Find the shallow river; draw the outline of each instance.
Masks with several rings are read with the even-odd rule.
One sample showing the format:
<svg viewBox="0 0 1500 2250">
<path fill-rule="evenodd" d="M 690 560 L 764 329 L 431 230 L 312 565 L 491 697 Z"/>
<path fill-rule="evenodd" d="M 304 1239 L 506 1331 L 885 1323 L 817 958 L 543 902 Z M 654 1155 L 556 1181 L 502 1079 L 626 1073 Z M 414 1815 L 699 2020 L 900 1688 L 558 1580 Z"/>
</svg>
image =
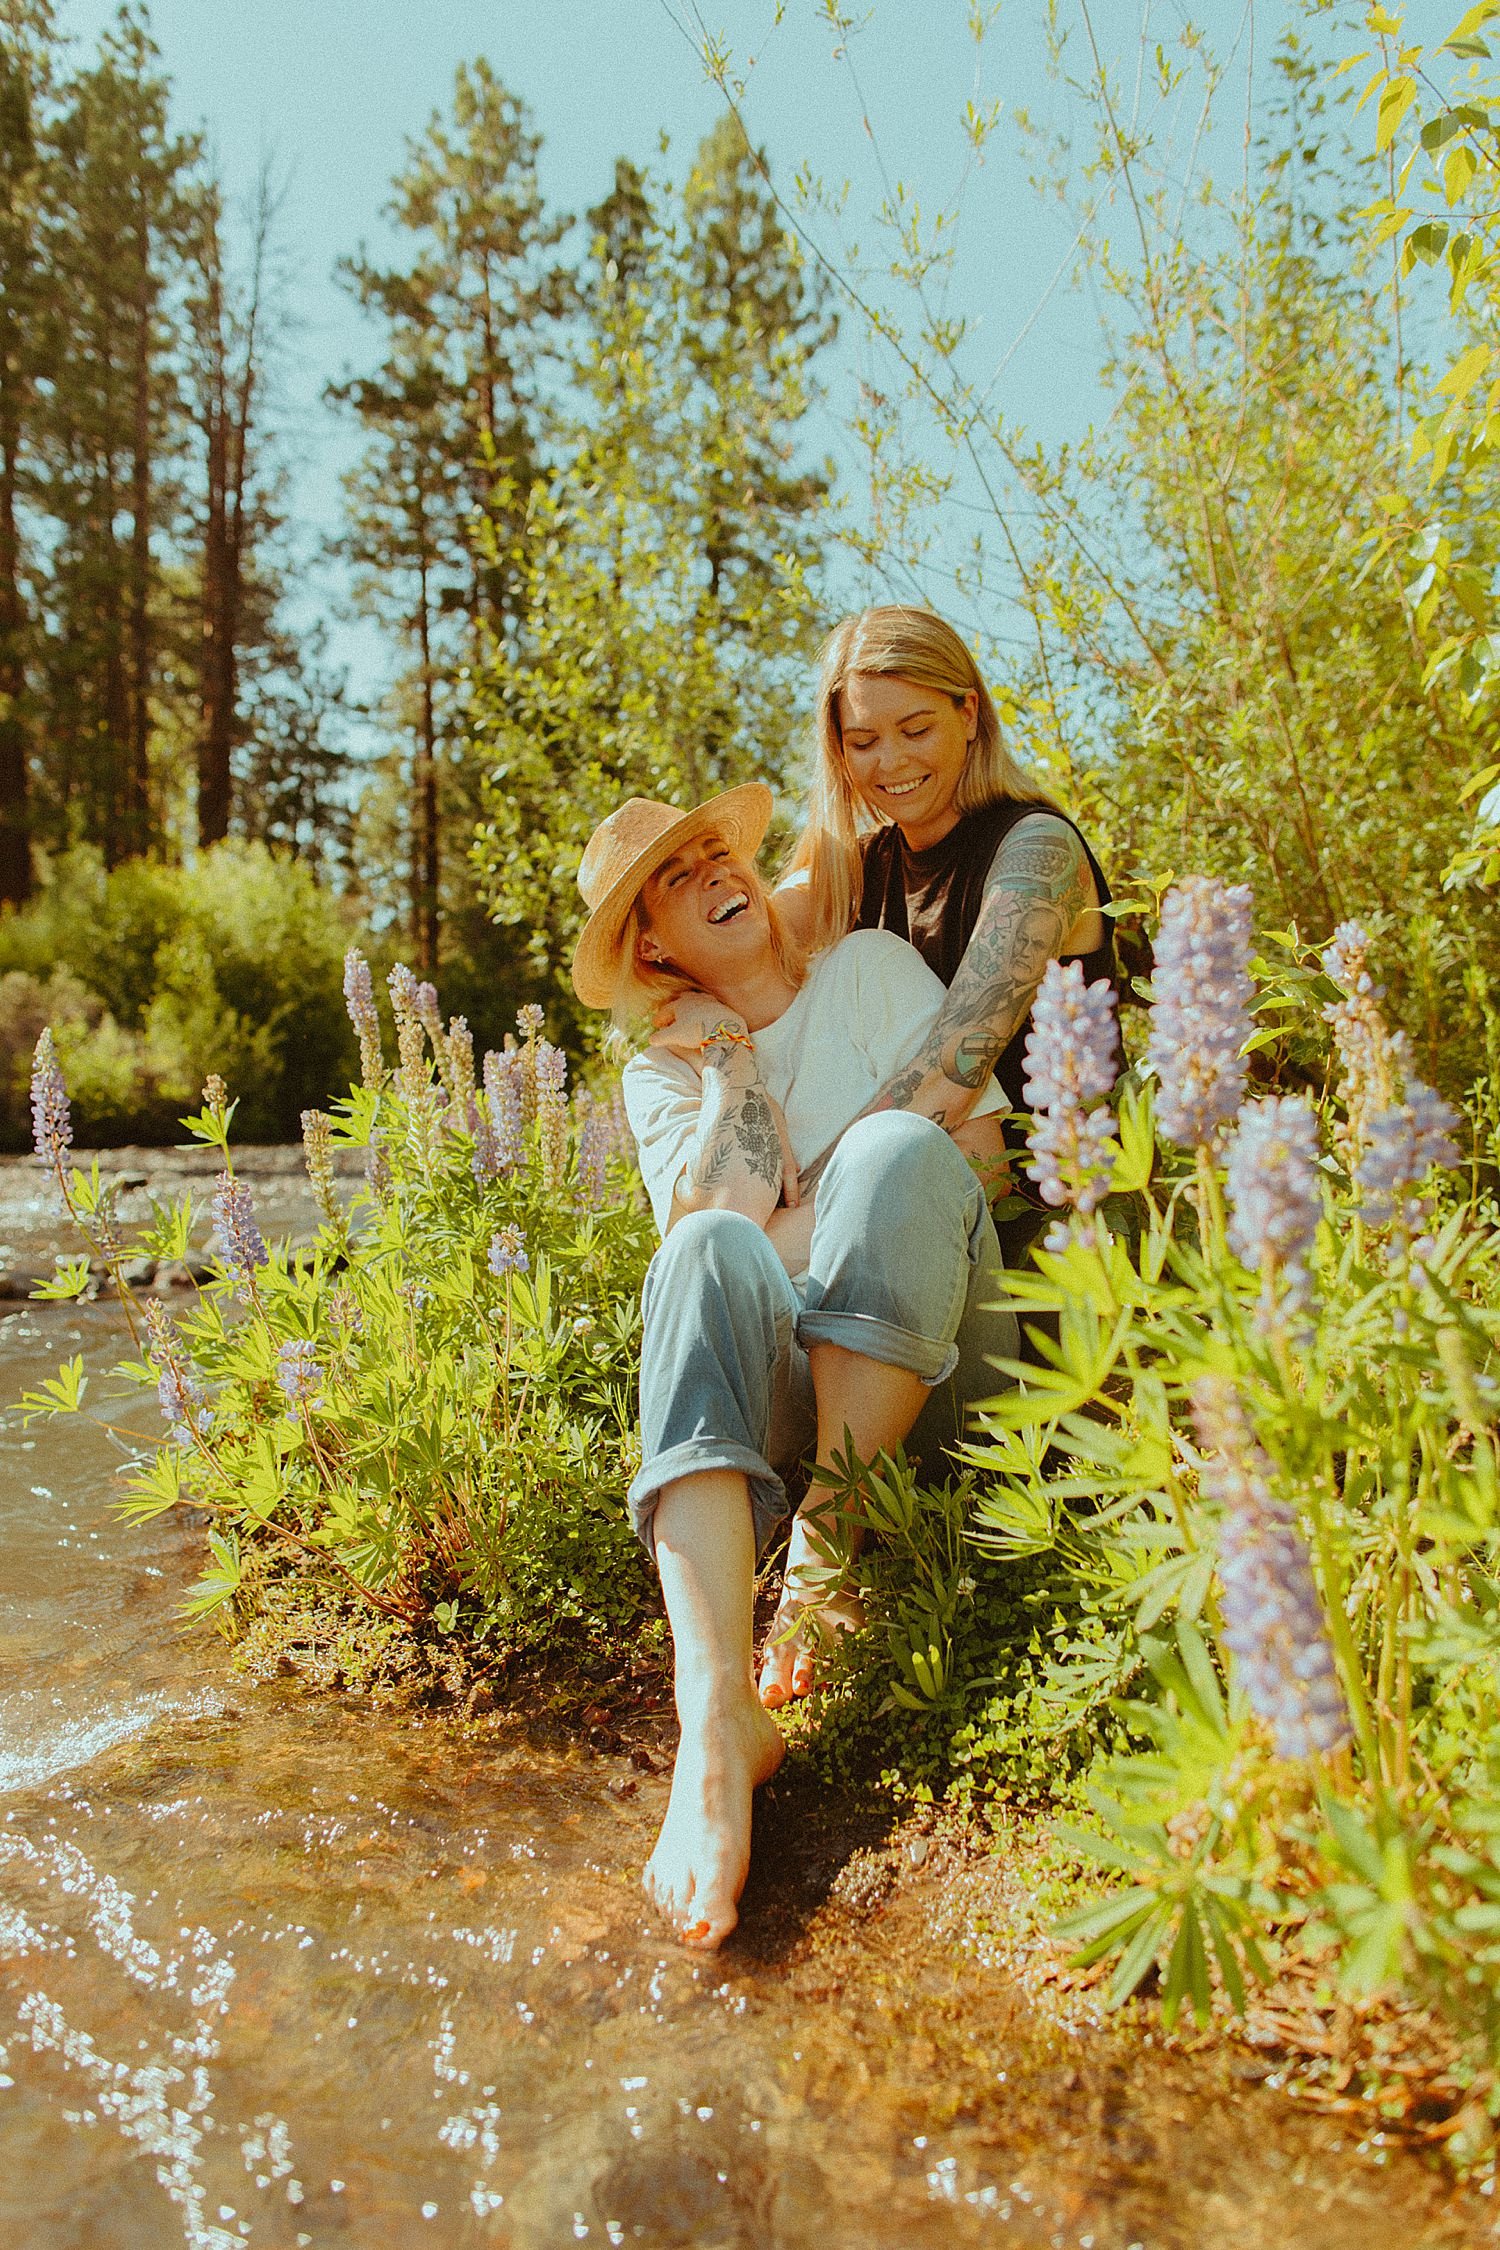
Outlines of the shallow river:
<svg viewBox="0 0 1500 2250">
<path fill-rule="evenodd" d="M 715 2250 L 863 2250 L 971 2243 L 1075 2250 L 1436 2250 L 1497 2240 L 1491 2207 L 1404 2150 L 1357 2142 L 1357 2125 L 1309 2116 L 1220 2061 L 1172 2056 L 1110 2028 L 1043 2020 L 990 1957 L 975 1902 L 991 1895 L 947 1843 L 891 1839 L 877 1811 L 821 1801 L 793 1775 L 766 1793 L 742 1931 L 717 1962 L 697 1962 L 661 1941 L 635 1887 L 665 1795 L 665 1779 L 542 1737 L 518 1719 L 412 1718 L 233 1676 L 222 1642 L 177 1631 L 173 1608 L 194 1568 L 192 1535 L 168 1524 L 128 1533 L 108 1511 L 113 1474 L 131 1437 L 109 1434 L 106 1372 L 123 1341 L 118 1310 L 17 1308 L 0 1325 L 0 1390 L 8 1399 L 80 1348 L 96 1371 L 90 1420 L 0 1430 L 0 2245 L 9 2250 L 368 2246 L 640 2244 Z M 13 1265 L 47 1236 L 33 1171 L 0 1162 L 0 1232 Z M 282 1224 L 307 1223 L 295 1186 L 268 1159 L 264 1184 Z"/>
</svg>

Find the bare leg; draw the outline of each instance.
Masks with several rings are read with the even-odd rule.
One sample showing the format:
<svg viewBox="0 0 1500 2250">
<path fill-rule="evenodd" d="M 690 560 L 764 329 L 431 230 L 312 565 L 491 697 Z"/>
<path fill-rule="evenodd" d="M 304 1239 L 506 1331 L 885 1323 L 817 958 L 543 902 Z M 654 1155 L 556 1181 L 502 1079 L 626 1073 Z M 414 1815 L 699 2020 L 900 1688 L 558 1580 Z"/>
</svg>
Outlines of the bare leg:
<svg viewBox="0 0 1500 2250">
<path fill-rule="evenodd" d="M 785 1754 L 781 1736 L 756 1697 L 753 1676 L 754 1533 L 747 1480 L 738 1471 L 714 1470 L 675 1480 L 663 1488 L 654 1518 L 656 1557 L 674 1644 L 674 1683 L 680 1735 L 667 1813 L 643 1879 L 646 1892 L 688 1945 L 716 1950 L 737 1922 L 737 1902 L 748 1871 L 753 1790 L 775 1772 Z"/>
<path fill-rule="evenodd" d="M 845 1450 L 846 1434 L 862 1462 L 903 1443 L 929 1396 L 928 1387 L 912 1372 L 823 1341 L 811 1347 L 809 1357 L 817 1404 L 818 1436 L 817 1463 L 828 1466 Z M 786 1567 L 785 1589 L 759 1676 L 761 1701 L 773 1710 L 792 1696 L 806 1695 L 814 1684 L 817 1630 L 838 1631 L 863 1621 L 855 1596 L 807 1582 L 804 1573 L 825 1571 L 832 1559 L 817 1535 L 816 1509 L 828 1501 L 828 1488 L 817 1486 L 794 1520 Z M 801 1610 L 809 1619 L 795 1634 L 784 1637 L 786 1627 Z"/>
</svg>

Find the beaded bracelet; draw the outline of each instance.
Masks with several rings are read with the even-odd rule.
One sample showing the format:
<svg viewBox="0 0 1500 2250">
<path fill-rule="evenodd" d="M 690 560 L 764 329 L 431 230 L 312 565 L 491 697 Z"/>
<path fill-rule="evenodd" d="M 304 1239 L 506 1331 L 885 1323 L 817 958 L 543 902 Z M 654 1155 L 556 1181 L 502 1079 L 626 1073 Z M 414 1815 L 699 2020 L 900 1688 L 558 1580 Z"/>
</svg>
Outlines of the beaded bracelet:
<svg viewBox="0 0 1500 2250">
<path fill-rule="evenodd" d="M 738 1045 L 753 1051 L 754 1041 L 748 1032 L 736 1029 L 726 1022 L 722 1022 L 711 1030 L 699 1044 L 698 1052 L 702 1055 L 711 1046 L 722 1044 Z"/>
</svg>

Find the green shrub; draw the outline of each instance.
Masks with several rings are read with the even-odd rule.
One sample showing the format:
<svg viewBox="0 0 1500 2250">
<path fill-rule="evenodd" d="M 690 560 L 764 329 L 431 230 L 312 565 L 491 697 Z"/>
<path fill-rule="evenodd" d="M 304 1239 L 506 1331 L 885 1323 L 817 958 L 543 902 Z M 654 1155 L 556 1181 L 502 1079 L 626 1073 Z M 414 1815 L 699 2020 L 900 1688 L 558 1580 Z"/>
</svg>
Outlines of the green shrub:
<svg viewBox="0 0 1500 2250">
<path fill-rule="evenodd" d="M 306 1254 L 265 1248 L 233 1164 L 230 1105 L 214 1083 L 187 1129 L 225 1158 L 215 1201 L 219 1262 L 192 1311 L 174 1321 L 156 1299 L 124 1298 L 147 1353 L 120 1373 L 157 1393 L 173 1434 L 129 1484 L 124 1512 L 141 1522 L 181 1504 L 209 1514 L 209 1564 L 188 1614 L 242 1622 L 265 1590 L 265 1564 L 289 1560 L 419 1634 L 501 1656 L 583 1644 L 617 1645 L 651 1607 L 649 1570 L 622 1503 L 636 1454 L 633 1365 L 641 1283 L 654 1238 L 643 1200 L 625 1190 L 617 1156 L 618 1117 L 585 1090 L 568 1111 L 562 1057 L 530 1028 L 520 1050 L 487 1059 L 490 1093 L 477 1088 L 466 1030 L 441 1031 L 424 990 L 398 968 L 395 1010 L 402 1061 L 389 1076 L 367 1038 L 367 1081 L 306 1133 L 309 1168 L 326 1223 Z M 69 1166 L 57 1133 L 58 1184 L 95 1253 L 118 1274 L 125 1250 L 97 1176 Z M 181 1259 L 193 1232 L 191 1202 L 158 1213 L 131 1249 Z M 370 1150 L 369 1181 L 346 1214 L 332 1192 L 333 1139 Z M 76 1405 L 85 1379 L 77 1361 L 30 1408 Z M 83 1260 L 39 1293 L 64 1298 L 90 1285 Z M 44 1045 L 39 1069 L 63 1100 Z M 440 1069 L 422 1060 L 425 1035 Z"/>
<path fill-rule="evenodd" d="M 50 1021 L 72 1092 L 80 1143 L 94 1146 L 127 1137 L 154 1142 L 176 1138 L 178 1118 L 214 1069 L 242 1088 L 240 1128 L 249 1139 L 295 1138 L 301 1113 L 352 1069 L 353 1047 L 341 993 L 343 954 L 352 934 L 349 914 L 297 860 L 274 857 L 264 846 L 226 843 L 206 851 L 188 870 L 133 861 L 107 872 L 97 854 L 80 848 L 52 862 L 37 901 L 0 919 L 0 1144 L 14 1148 L 29 1142 L 25 1083 L 37 1034 Z"/>
</svg>

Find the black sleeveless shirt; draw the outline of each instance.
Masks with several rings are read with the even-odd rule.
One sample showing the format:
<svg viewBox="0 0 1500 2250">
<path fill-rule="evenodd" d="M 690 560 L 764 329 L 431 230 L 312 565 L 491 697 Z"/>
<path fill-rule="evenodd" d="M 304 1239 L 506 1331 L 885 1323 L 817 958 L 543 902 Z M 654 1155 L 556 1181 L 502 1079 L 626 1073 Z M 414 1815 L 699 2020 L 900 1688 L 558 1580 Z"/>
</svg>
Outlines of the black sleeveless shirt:
<svg viewBox="0 0 1500 2250">
<path fill-rule="evenodd" d="M 863 886 L 855 927 L 887 929 L 911 942 L 946 986 L 950 987 L 977 923 L 986 884 L 998 847 L 1014 826 L 1030 814 L 1044 812 L 1063 820 L 1077 835 L 1092 875 L 1101 909 L 1110 901 L 1111 891 L 1090 846 L 1072 821 L 1045 802 L 1006 800 L 965 815 L 942 840 L 922 852 L 909 849 L 896 825 L 883 826 L 862 842 Z M 1016 1109 L 1025 1109 L 1025 1043 L 1030 1027 L 1029 1013 L 995 1064 L 995 1077 Z M 1085 982 L 1116 979 L 1112 920 L 1105 916 L 1103 941 L 1091 951 L 1059 957 L 1081 961 Z"/>
</svg>

